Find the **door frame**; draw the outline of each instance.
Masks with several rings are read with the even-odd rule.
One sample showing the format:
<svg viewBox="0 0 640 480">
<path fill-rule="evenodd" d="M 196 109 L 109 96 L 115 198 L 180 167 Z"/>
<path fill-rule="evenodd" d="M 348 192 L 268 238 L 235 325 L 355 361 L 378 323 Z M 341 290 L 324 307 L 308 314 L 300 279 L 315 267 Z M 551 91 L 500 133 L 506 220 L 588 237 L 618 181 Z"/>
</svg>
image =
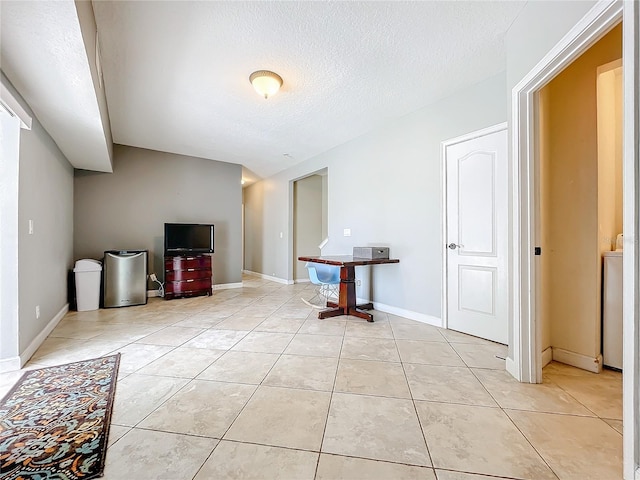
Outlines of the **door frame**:
<svg viewBox="0 0 640 480">
<path fill-rule="evenodd" d="M 622 19 L 622 1 L 600 1 L 579 21 L 512 90 L 512 203 L 513 207 L 512 228 L 512 281 L 513 340 L 506 368 L 520 382 L 541 383 L 542 358 L 538 347 L 541 343 L 541 332 L 536 317 L 536 300 L 537 296 L 534 248 L 537 236 L 539 184 L 537 121 L 538 92 L 556 76 Z"/>
<path fill-rule="evenodd" d="M 456 144 L 482 137 L 508 129 L 507 121 L 492 126 L 449 139 L 445 140 L 441 142 L 441 181 L 442 203 L 441 242 L 442 274 L 441 321 L 441 328 L 448 328 L 448 269 L 447 234 L 448 230 L 447 187 L 447 157 L 446 159 L 447 148 Z M 511 229 L 508 224 L 507 229 Z"/>
<path fill-rule="evenodd" d="M 536 302 L 537 294 L 534 250 L 538 217 L 538 196 L 537 92 L 615 25 L 623 20 L 623 94 L 624 98 L 623 129 L 623 202 L 624 206 L 623 227 L 624 239 L 623 310 L 624 343 L 623 366 L 623 417 L 624 421 L 623 450 L 624 479 L 640 480 L 640 408 L 639 404 L 640 390 L 640 296 L 637 291 L 640 281 L 640 251 L 638 241 L 640 229 L 640 171 L 638 145 L 640 139 L 638 114 L 640 99 L 639 45 L 640 35 L 640 7 L 637 2 L 628 1 L 602 0 L 595 5 L 512 90 L 512 203 L 513 207 L 512 228 L 512 313 L 514 318 L 511 347 L 506 369 L 520 382 L 539 383 L 542 379 L 541 325 L 537 319 Z"/>
</svg>

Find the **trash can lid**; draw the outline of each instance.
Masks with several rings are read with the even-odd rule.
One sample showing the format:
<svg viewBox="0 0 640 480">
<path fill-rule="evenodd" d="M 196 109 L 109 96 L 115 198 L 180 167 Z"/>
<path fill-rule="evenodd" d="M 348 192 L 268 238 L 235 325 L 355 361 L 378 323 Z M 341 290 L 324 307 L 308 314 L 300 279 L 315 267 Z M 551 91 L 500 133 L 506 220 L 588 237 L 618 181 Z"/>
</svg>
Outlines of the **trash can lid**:
<svg viewBox="0 0 640 480">
<path fill-rule="evenodd" d="M 75 265 L 74 272 L 81 272 L 100 271 L 102 270 L 102 266 L 101 262 L 96 260 L 90 259 L 82 259 L 77 261 L 76 261 Z"/>
</svg>

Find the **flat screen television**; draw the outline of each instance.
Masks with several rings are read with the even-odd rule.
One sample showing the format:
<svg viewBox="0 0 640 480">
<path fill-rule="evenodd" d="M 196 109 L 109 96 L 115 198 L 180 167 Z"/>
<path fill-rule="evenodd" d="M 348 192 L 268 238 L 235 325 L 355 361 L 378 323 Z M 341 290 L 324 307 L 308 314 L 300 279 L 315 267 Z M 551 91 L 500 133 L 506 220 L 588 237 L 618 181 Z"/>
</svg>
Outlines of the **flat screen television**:
<svg viewBox="0 0 640 480">
<path fill-rule="evenodd" d="M 165 254 L 171 254 L 206 253 L 214 253 L 214 225 L 209 224 L 164 223 L 164 234 Z"/>
</svg>

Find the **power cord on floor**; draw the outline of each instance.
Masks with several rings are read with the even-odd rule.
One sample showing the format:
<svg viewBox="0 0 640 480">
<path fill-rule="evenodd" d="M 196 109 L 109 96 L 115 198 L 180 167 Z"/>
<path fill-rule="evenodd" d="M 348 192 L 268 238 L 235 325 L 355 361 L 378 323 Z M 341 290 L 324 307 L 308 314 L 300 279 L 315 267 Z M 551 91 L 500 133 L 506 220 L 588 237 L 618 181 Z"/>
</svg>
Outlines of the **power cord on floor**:
<svg viewBox="0 0 640 480">
<path fill-rule="evenodd" d="M 160 282 L 157 278 L 156 274 L 154 273 L 153 272 L 150 276 L 150 279 L 159 285 L 158 292 L 159 290 L 159 295 L 160 297 L 164 297 L 164 283 Z"/>
</svg>

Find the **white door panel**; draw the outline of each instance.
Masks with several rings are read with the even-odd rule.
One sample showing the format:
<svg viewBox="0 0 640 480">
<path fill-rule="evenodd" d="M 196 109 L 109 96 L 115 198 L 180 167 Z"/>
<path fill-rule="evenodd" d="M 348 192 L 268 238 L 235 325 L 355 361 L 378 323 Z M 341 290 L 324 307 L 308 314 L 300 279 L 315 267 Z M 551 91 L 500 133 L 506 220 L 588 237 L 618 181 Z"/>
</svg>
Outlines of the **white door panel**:
<svg viewBox="0 0 640 480">
<path fill-rule="evenodd" d="M 458 284 L 458 291 L 460 292 L 458 296 L 458 310 L 472 313 L 476 313 L 495 316 L 496 268 L 486 267 L 475 267 L 459 265 Z"/>
<path fill-rule="evenodd" d="M 508 208 L 507 203 L 508 187 L 507 156 L 507 133 L 506 129 L 445 146 L 446 178 L 446 242 L 449 246 L 446 261 L 447 293 L 447 326 L 452 329 L 505 344 L 508 340 L 508 317 L 507 222 Z"/>
<path fill-rule="evenodd" d="M 458 176 L 457 189 L 458 193 L 457 200 L 458 229 L 457 236 L 460 246 L 459 255 L 495 255 L 495 201 L 494 196 L 495 156 L 487 152 L 472 152 L 458 160 L 456 168 Z M 473 191 L 473 195 L 466 194 Z"/>
</svg>

